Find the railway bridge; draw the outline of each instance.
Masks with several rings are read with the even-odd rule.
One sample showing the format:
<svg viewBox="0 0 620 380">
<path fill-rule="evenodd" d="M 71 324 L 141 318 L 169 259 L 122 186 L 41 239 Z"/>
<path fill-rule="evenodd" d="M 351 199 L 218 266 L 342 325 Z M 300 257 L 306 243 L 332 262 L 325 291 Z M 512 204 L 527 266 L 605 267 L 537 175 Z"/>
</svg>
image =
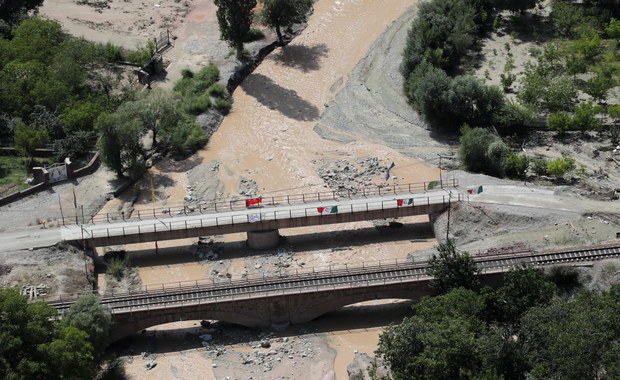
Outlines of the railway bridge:
<svg viewBox="0 0 620 380">
<path fill-rule="evenodd" d="M 279 229 L 353 222 L 427 214 L 431 215 L 444 210 L 453 202 L 459 202 L 462 195 L 452 190 L 459 185 L 455 179 L 444 183 L 440 189 L 432 189 L 428 183 L 419 183 L 364 189 L 358 194 L 331 191 L 320 193 L 304 194 L 200 204 L 196 207 L 183 206 L 177 209 L 166 209 L 166 215 L 159 214 L 153 210 L 138 210 L 132 218 L 119 221 L 111 221 L 104 216 L 92 216 L 88 223 L 65 226 L 60 233 L 64 241 L 79 241 L 91 247 L 116 245 L 180 239 L 204 236 L 244 232 L 248 233 L 248 245 L 254 249 L 264 249 L 276 247 L 279 241 Z"/>
<path fill-rule="evenodd" d="M 351 266 L 347 265 L 326 270 L 299 272 L 268 278 L 251 278 L 235 281 L 217 282 L 205 280 L 188 283 L 165 284 L 158 287 L 146 287 L 139 292 L 107 295 L 102 298 L 102 302 L 111 308 L 115 324 L 112 339 L 116 340 L 148 327 L 171 322 L 186 320 L 215 319 L 252 327 L 284 328 L 291 324 L 303 323 L 343 306 L 365 301 L 380 299 L 417 299 L 430 293 L 429 282 L 431 278 L 426 275 L 427 262 L 415 263 L 397 260 Z M 541 252 L 523 251 L 491 256 L 476 256 L 475 260 L 482 273 L 482 282 L 489 285 L 499 285 L 504 272 L 522 263 L 535 266 L 555 265 L 570 262 L 589 261 L 620 256 L 620 244 L 557 251 Z M 75 300 L 74 299 L 49 302 L 61 312 L 69 307 Z"/>
</svg>

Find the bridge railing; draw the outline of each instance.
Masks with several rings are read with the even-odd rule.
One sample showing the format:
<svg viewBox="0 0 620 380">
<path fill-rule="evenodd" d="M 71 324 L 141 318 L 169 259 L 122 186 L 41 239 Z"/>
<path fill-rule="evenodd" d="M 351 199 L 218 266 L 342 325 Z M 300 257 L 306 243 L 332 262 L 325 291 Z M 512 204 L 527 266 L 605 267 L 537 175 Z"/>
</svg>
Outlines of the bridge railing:
<svg viewBox="0 0 620 380">
<path fill-rule="evenodd" d="M 228 215 L 214 215 L 190 217 L 175 221 L 167 221 L 158 218 L 151 223 L 137 223 L 131 226 L 109 227 L 82 227 L 82 239 L 105 238 L 168 231 L 172 231 L 245 224 L 260 223 L 260 222 L 331 215 L 374 211 L 441 204 L 448 204 L 454 201 L 460 201 L 461 197 L 460 193 L 454 194 L 423 197 L 406 197 L 402 199 L 389 199 L 378 201 L 350 204 L 341 204 L 333 200 L 326 200 L 323 206 L 291 208 L 283 210 L 260 208 L 246 209 L 247 212 Z"/>
<path fill-rule="evenodd" d="M 253 199 L 261 199 L 261 205 L 266 206 L 291 205 L 315 202 L 332 201 L 347 199 L 357 199 L 374 196 L 380 196 L 388 194 L 404 194 L 432 190 L 438 185 L 436 181 L 401 184 L 395 184 L 384 186 L 375 186 L 349 190 L 308 192 L 297 194 L 266 196 L 259 196 L 252 198 L 235 198 L 194 201 L 189 201 L 182 204 L 175 204 L 156 207 L 145 205 L 141 207 L 136 207 L 131 213 L 117 212 L 110 212 L 100 215 L 95 211 L 81 210 L 83 215 L 76 220 L 86 223 L 98 223 L 148 219 L 152 219 L 163 216 L 188 215 L 199 213 L 214 213 L 234 211 L 246 209 L 246 201 Z M 458 178 L 442 180 L 442 188 L 458 188 Z M 67 219 L 65 223 L 70 224 L 72 220 Z"/>
</svg>

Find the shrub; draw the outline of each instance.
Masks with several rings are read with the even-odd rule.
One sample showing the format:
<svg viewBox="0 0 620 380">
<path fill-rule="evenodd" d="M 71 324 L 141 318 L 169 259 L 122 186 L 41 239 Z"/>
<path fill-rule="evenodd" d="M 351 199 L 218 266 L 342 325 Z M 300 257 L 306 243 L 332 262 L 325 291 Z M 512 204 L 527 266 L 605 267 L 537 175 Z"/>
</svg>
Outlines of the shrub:
<svg viewBox="0 0 620 380">
<path fill-rule="evenodd" d="M 556 112 L 551 114 L 550 114 L 547 120 L 547 126 L 549 130 L 556 131 L 560 133 L 563 133 L 567 131 L 571 125 L 571 121 L 572 121 L 571 117 L 568 113 L 564 112 Z"/>
<path fill-rule="evenodd" d="M 186 122 L 180 123 L 178 127 L 173 130 L 169 138 L 172 154 L 178 157 L 183 157 L 194 151 L 203 147 L 208 140 L 208 136 L 195 122 L 187 120 Z"/>
<path fill-rule="evenodd" d="M 543 94 L 542 101 L 542 106 L 550 112 L 565 111 L 571 111 L 574 109 L 577 97 L 577 91 L 574 82 L 571 78 L 560 77 L 550 83 Z"/>
<path fill-rule="evenodd" d="M 130 51 L 127 55 L 126 60 L 129 62 L 142 66 L 148 64 L 155 52 L 155 42 L 150 40 L 143 46 L 139 47 L 134 51 Z"/>
<path fill-rule="evenodd" d="M 184 98 L 183 104 L 184 110 L 188 113 L 192 115 L 198 115 L 204 112 L 211 107 L 211 102 L 208 94 L 197 96 L 189 96 Z"/>
<path fill-rule="evenodd" d="M 609 23 L 605 29 L 606 32 L 609 38 L 620 38 L 620 20 L 614 19 L 616 18 L 611 18 L 609 22 Z"/>
<path fill-rule="evenodd" d="M 181 70 L 181 75 L 183 79 L 190 79 L 194 77 L 194 74 L 190 69 L 186 68 Z"/>
<path fill-rule="evenodd" d="M 529 160 L 526 155 L 521 154 L 517 154 L 512 152 L 506 157 L 505 164 L 505 172 L 506 176 L 513 178 L 517 178 L 521 179 L 525 178 L 529 164 Z"/>
<path fill-rule="evenodd" d="M 505 177 L 506 160 L 510 153 L 510 149 L 504 142 L 499 139 L 497 139 L 490 144 L 489 144 L 486 155 L 487 164 L 487 168 L 486 172 L 491 175 L 499 177 Z"/>
<path fill-rule="evenodd" d="M 503 105 L 500 111 L 496 113 L 493 122 L 499 133 L 504 135 L 515 134 L 519 134 L 527 132 L 527 128 L 533 125 L 535 118 L 533 110 L 529 107 L 525 107 L 510 101 Z"/>
<path fill-rule="evenodd" d="M 216 84 L 212 84 L 207 90 L 207 93 L 212 96 L 217 97 L 222 97 L 225 95 L 226 89 L 224 86 L 218 83 L 214 83 Z"/>
<path fill-rule="evenodd" d="M 219 111 L 224 115 L 227 115 L 230 111 L 232 107 L 232 100 L 227 99 L 217 98 L 215 101 L 215 108 Z"/>
<path fill-rule="evenodd" d="M 122 279 L 125 274 L 125 272 L 130 266 L 128 255 L 124 257 L 117 257 L 113 258 L 108 262 L 106 270 L 106 274 L 107 274 L 119 281 Z"/>
<path fill-rule="evenodd" d="M 255 28 L 250 28 L 244 40 L 245 43 L 256 41 L 264 38 L 265 36 L 262 30 Z"/>
<path fill-rule="evenodd" d="M 602 107 L 593 105 L 593 102 L 584 102 L 579 105 L 576 110 L 574 116 L 571 121 L 571 126 L 582 131 L 595 130 L 599 129 L 602 125 L 601 121 L 595 116 L 602 111 Z"/>
<path fill-rule="evenodd" d="M 200 70 L 195 76 L 196 79 L 208 83 L 207 88 L 218 81 L 220 78 L 220 74 L 219 70 L 215 64 L 211 63 Z"/>
<path fill-rule="evenodd" d="M 561 178 L 576 167 L 574 158 L 569 157 L 564 157 L 560 158 L 554 159 L 548 162 L 547 166 L 547 170 L 546 170 L 548 174 L 557 178 Z"/>
<path fill-rule="evenodd" d="M 547 174 L 547 172 L 548 160 L 543 157 L 540 157 L 533 160 L 532 161 L 532 171 L 537 175 L 542 176 Z"/>
</svg>

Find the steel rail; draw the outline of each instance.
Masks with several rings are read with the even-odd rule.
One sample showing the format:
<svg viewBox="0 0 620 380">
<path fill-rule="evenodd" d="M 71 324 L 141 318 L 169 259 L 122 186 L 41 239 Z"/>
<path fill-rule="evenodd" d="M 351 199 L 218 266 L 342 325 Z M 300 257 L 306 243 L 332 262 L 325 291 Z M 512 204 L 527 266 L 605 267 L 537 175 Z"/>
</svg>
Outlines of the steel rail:
<svg viewBox="0 0 620 380">
<path fill-rule="evenodd" d="M 260 278 L 232 281 L 220 284 L 180 287 L 175 289 L 151 290 L 102 297 L 102 303 L 110 306 L 114 312 L 120 312 L 128 308 L 135 311 L 141 308 L 150 308 L 158 305 L 168 307 L 198 300 L 207 300 L 203 303 L 221 302 L 225 299 L 239 300 L 244 297 L 255 298 L 261 293 L 264 298 L 291 292 L 298 294 L 319 291 L 345 285 L 350 288 L 357 284 L 365 287 L 398 282 L 417 282 L 423 278 L 430 279 L 426 274 L 428 263 L 395 263 L 395 264 L 366 266 L 318 272 L 310 272 L 260 279 Z M 523 263 L 538 266 L 567 262 L 588 261 L 620 256 L 620 245 L 603 245 L 586 248 L 535 253 L 522 252 L 510 256 L 502 255 L 490 257 L 474 258 L 478 266 L 485 273 L 492 271 L 502 272 L 507 268 L 515 267 Z M 76 299 L 57 302 L 49 302 L 59 310 L 67 309 Z"/>
</svg>

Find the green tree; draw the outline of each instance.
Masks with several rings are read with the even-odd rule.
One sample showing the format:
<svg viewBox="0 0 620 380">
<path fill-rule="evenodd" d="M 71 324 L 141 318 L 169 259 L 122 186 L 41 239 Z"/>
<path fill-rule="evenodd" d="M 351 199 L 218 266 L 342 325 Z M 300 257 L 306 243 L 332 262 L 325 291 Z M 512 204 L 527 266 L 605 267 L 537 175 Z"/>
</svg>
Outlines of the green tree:
<svg viewBox="0 0 620 380">
<path fill-rule="evenodd" d="M 94 352 L 98 355 L 102 355 L 109 342 L 109 336 L 112 325 L 112 317 L 110 309 L 106 306 L 102 305 L 100 298 L 94 295 L 80 297 L 63 315 L 63 321 L 67 326 L 71 326 L 87 333 L 89 341 L 94 348 Z"/>
<path fill-rule="evenodd" d="M 72 134 L 78 131 L 94 131 L 94 124 L 99 115 L 105 111 L 105 110 L 99 103 L 88 100 L 81 100 L 71 103 L 65 110 L 62 117 L 65 130 L 67 134 Z"/>
<path fill-rule="evenodd" d="M 13 138 L 16 149 L 27 156 L 32 160 L 36 152 L 36 149 L 39 148 L 48 141 L 48 135 L 46 130 L 36 128 L 32 126 L 28 126 L 22 122 L 18 122 L 15 127 Z"/>
<path fill-rule="evenodd" d="M 543 269 L 535 269 L 524 266 L 520 266 L 511 270 L 504 275 L 504 284 L 494 292 L 494 309 L 497 309 L 496 319 L 500 322 L 513 326 L 518 326 L 520 322 L 522 315 L 532 307 L 546 305 L 550 303 L 556 291 L 556 287 L 552 284 L 546 281 Z"/>
<path fill-rule="evenodd" d="M 620 342 L 618 310 L 620 312 L 620 294 L 617 287 L 600 295 L 594 292 L 582 291 L 574 298 L 557 298 L 547 306 L 538 306 L 531 309 L 523 316 L 519 337 L 524 343 L 525 354 L 532 367 L 531 374 L 532 378 L 563 379 L 571 380 L 584 379 L 613 379 L 618 373 L 618 356 Z"/>
<path fill-rule="evenodd" d="M 79 379 L 92 378 L 96 367 L 92 360 L 92 347 L 87 339 L 87 334 L 75 328 L 60 326 L 56 318 L 56 310 L 47 304 L 40 302 L 28 304 L 26 298 L 13 289 L 3 288 L 0 292 L 0 351 L 0 378 L 7 379 Z"/>
<path fill-rule="evenodd" d="M 458 252 L 452 240 L 448 239 L 445 243 L 442 243 L 437 247 L 438 255 L 433 254 L 428 264 L 427 274 L 433 277 L 430 284 L 431 288 L 438 294 L 444 294 L 455 288 L 462 287 L 466 289 L 476 289 L 479 284 L 477 276 L 479 271 L 472 257 L 466 252 Z"/>
<path fill-rule="evenodd" d="M 305 21 L 308 14 L 312 7 L 312 0 L 259 0 L 263 7 L 258 16 L 262 24 L 275 29 L 280 43 L 284 44 L 281 28 L 287 28 L 291 26 L 295 23 L 300 23 Z"/>
<path fill-rule="evenodd" d="M 565 132 L 570 128 L 572 119 L 569 113 L 563 112 L 554 112 L 548 116 L 547 122 L 547 126 L 549 130 L 556 131 L 561 134 Z"/>
<path fill-rule="evenodd" d="M 606 26 L 605 30 L 607 34 L 610 38 L 616 38 L 616 39 L 620 38 L 620 20 L 614 19 L 616 18 L 611 18 L 608 25 Z"/>
<path fill-rule="evenodd" d="M 22 21 L 14 31 L 10 46 L 11 52 L 23 62 L 28 61 L 36 61 L 46 64 L 49 62 L 50 57 L 54 57 L 58 46 L 65 40 L 60 24 L 58 21 L 36 17 Z"/>
<path fill-rule="evenodd" d="M 582 54 L 587 61 L 591 61 L 600 53 L 602 48 L 600 35 L 596 34 L 582 34 L 579 39 L 573 42 L 573 46 L 575 50 Z"/>
<path fill-rule="evenodd" d="M 6 38 L 10 37 L 10 33 L 13 28 L 21 19 L 25 18 L 29 11 L 38 9 L 43 4 L 43 0 L 0 0 L 0 33 L 5 35 Z"/>
<path fill-rule="evenodd" d="M 136 101 L 126 102 L 120 106 L 117 111 L 123 120 L 136 120 L 140 122 L 145 130 L 151 131 L 152 137 L 152 149 L 156 149 L 158 142 L 158 137 L 161 133 L 165 138 L 178 125 L 181 120 L 180 107 L 180 97 L 172 92 L 160 89 L 156 89 L 149 92 L 145 95 L 139 96 Z"/>
<path fill-rule="evenodd" d="M 571 111 L 574 109 L 577 97 L 577 89 L 573 79 L 566 77 L 561 77 L 552 80 L 542 94 L 542 107 L 550 112 L 565 111 Z"/>
<path fill-rule="evenodd" d="M 515 13 L 519 12 L 523 12 L 528 9 L 534 8 L 537 4 L 537 0 L 517 0 L 513 1 L 507 0 L 498 0 L 496 6 L 501 9 L 505 9 Z"/>
<path fill-rule="evenodd" d="M 529 165 L 529 160 L 527 156 L 523 154 L 519 154 L 512 152 L 506 157 L 505 166 L 505 173 L 508 177 L 512 178 L 525 179 Z"/>
<path fill-rule="evenodd" d="M 600 120 L 595 116 L 603 110 L 602 106 L 595 105 L 591 102 L 585 102 L 580 104 L 579 104 L 575 111 L 575 114 L 571 121 L 571 127 L 578 129 L 582 131 L 596 130 L 600 128 L 602 124 Z"/>
<path fill-rule="evenodd" d="M 616 83 L 611 76 L 608 76 L 602 73 L 597 73 L 596 75 L 586 81 L 584 91 L 589 95 L 593 97 L 596 101 L 601 102 L 605 100 L 608 92 L 611 88 L 615 87 Z"/>
<path fill-rule="evenodd" d="M 256 6 L 256 0 L 214 0 L 215 4 L 218 8 L 216 13 L 217 15 L 221 39 L 228 42 L 230 46 L 235 48 L 237 59 L 243 59 L 243 44 L 249 32 L 252 21 L 253 14 L 253 10 Z"/>
<path fill-rule="evenodd" d="M 405 318 L 401 324 L 389 326 L 380 336 L 377 353 L 383 356 L 389 364 L 395 379 L 465 379 L 470 377 L 466 374 L 479 372 L 480 361 L 475 339 L 484 327 L 478 317 L 484 306 L 482 301 L 476 293 L 459 287 L 439 297 L 426 297 L 413 307 L 415 315 L 410 318 Z"/>
<path fill-rule="evenodd" d="M 474 172 L 483 173 L 487 173 L 493 175 L 502 175 L 504 171 L 505 159 L 508 155 L 509 151 L 508 147 L 503 143 L 499 137 L 488 130 L 483 128 L 470 128 L 467 126 L 461 128 L 461 134 L 459 150 L 459 159 L 466 169 Z"/>
<path fill-rule="evenodd" d="M 611 105 L 607 108 L 607 112 L 612 121 L 609 130 L 611 137 L 616 143 L 620 137 L 620 105 Z"/>
<path fill-rule="evenodd" d="M 105 113 L 100 115 L 95 124 L 100 136 L 97 146 L 103 163 L 121 177 L 127 172 L 131 177 L 135 178 L 145 170 L 146 153 L 142 144 L 142 139 L 144 135 L 144 127 L 139 121 L 130 119 L 123 119 L 119 113 L 109 114 Z"/>
</svg>

